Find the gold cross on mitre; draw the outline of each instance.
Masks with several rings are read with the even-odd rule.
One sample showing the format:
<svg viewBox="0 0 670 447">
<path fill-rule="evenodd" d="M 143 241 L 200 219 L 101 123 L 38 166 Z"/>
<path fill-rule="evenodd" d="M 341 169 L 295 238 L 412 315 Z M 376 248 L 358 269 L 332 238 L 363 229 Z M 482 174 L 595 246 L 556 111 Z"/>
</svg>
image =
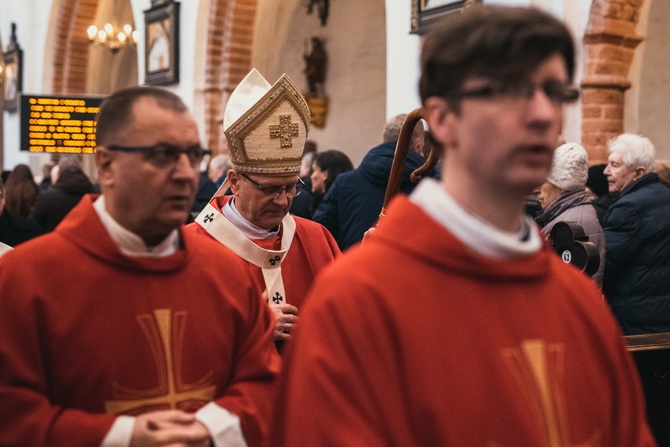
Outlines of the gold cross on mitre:
<svg viewBox="0 0 670 447">
<path fill-rule="evenodd" d="M 280 125 L 270 125 L 270 139 L 280 138 L 280 143 L 282 148 L 291 147 L 293 146 L 292 141 L 292 137 L 297 137 L 299 134 L 299 125 L 296 123 L 291 123 L 291 115 L 279 115 Z"/>
</svg>

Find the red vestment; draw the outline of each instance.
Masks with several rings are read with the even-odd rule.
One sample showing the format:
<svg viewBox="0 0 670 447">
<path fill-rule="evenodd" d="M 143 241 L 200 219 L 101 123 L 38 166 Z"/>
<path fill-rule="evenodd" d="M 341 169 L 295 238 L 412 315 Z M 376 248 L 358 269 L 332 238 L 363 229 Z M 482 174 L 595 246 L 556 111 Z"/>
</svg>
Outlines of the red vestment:
<svg viewBox="0 0 670 447">
<path fill-rule="evenodd" d="M 406 198 L 398 197 L 370 240 L 346 254 L 319 276 L 311 292 L 320 299 L 309 299 L 287 352 L 278 390 L 284 411 L 274 414 L 272 446 L 428 446 L 537 447 L 544 446 L 654 446 L 646 420 L 644 400 L 636 370 L 617 325 L 592 280 L 559 259 L 547 245 L 536 254 L 515 259 L 497 260 L 478 255 Z"/>
<path fill-rule="evenodd" d="M 239 417 L 247 444 L 257 445 L 267 433 L 273 379 L 279 371 L 281 361 L 272 344 L 272 315 L 258 296 L 236 255 L 219 244 L 181 232 L 181 246 L 175 254 L 163 258 L 127 257 L 120 253 L 92 207 L 93 197 L 87 195 L 54 232 L 24 244 L 0 258 L 0 284 L 2 308 L 0 322 L 0 445 L 52 446 L 99 446 L 115 419 L 114 414 L 136 414 L 173 407 L 192 412 L 212 401 Z M 224 275 L 213 259 L 222 260 L 228 269 Z"/>
<path fill-rule="evenodd" d="M 303 306 L 309 289 L 316 275 L 337 256 L 341 254 L 336 242 L 326 228 L 319 224 L 309 220 L 293 216 L 296 226 L 295 235 L 281 266 L 287 304 L 295 305 L 299 310 Z M 261 292 L 266 288 L 261 270 L 258 266 L 246 261 L 241 261 L 246 264 L 250 275 L 254 278 L 257 289 Z M 264 249 L 279 249 L 281 244 L 281 233 L 276 239 L 259 241 L 253 241 Z M 213 199 L 210 203 L 219 213 L 231 196 L 220 196 Z M 197 222 L 187 225 L 186 230 L 211 237 Z"/>
</svg>

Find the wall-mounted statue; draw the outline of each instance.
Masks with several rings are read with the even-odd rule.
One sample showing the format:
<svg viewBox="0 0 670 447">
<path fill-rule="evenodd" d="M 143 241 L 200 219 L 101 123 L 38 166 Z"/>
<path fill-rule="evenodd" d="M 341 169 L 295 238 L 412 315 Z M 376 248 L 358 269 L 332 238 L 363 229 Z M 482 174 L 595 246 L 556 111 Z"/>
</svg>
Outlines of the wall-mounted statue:
<svg viewBox="0 0 670 447">
<path fill-rule="evenodd" d="M 306 66 L 304 70 L 308 83 L 310 93 L 316 96 L 319 96 L 323 94 L 323 85 L 325 81 L 328 58 L 323 41 L 317 37 L 311 37 L 311 52 L 305 53 L 303 57 L 306 63 Z"/>
<path fill-rule="evenodd" d="M 311 38 L 311 51 L 307 52 L 303 55 L 306 65 L 304 71 L 307 80 L 308 88 L 308 92 L 305 96 L 311 113 L 311 123 L 316 127 L 321 128 L 325 126 L 325 120 L 327 112 L 328 99 L 325 93 L 325 83 L 328 59 L 323 40 L 315 36 Z"/>
</svg>

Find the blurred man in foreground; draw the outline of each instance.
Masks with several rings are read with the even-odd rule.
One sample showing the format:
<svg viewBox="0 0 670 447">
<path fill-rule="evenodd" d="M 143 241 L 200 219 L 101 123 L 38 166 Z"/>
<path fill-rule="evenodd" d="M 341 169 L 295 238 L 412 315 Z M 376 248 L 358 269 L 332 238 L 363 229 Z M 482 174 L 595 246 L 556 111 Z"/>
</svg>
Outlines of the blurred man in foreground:
<svg viewBox="0 0 670 447">
<path fill-rule="evenodd" d="M 444 149 L 443 184 L 424 178 L 409 198 L 399 195 L 370 239 L 345 255 L 317 279 L 286 358 L 278 395 L 284 411 L 276 413 L 272 433 L 277 446 L 309 445 L 494 446 L 654 446 L 645 417 L 645 404 L 635 368 L 616 323 L 592 280 L 564 262 L 543 242 L 536 224 L 524 214 L 525 198 L 547 178 L 560 128 L 563 104 L 577 99 L 577 90 L 571 86 L 574 63 L 573 42 L 566 27 L 550 15 L 534 9 L 474 6 L 443 21 L 423 43 L 420 90 L 431 134 Z"/>
</svg>

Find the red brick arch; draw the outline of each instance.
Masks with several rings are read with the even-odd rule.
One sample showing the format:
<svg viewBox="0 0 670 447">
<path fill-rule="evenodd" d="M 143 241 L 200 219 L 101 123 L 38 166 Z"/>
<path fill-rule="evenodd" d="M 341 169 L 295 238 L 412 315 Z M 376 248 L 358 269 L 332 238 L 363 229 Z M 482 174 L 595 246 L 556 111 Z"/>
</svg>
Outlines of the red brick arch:
<svg viewBox="0 0 670 447">
<path fill-rule="evenodd" d="M 254 24 L 257 4 L 257 0 L 213 0 L 210 6 L 211 10 L 209 15 L 210 19 L 208 26 L 206 54 L 205 105 L 205 127 L 204 132 L 208 145 L 213 151 L 218 153 L 223 151 L 225 147 L 221 126 L 222 113 L 227 99 L 237 85 L 241 81 L 251 68 L 252 45 Z"/>
<path fill-rule="evenodd" d="M 644 0 L 593 0 L 588 25 L 584 36 L 585 54 L 585 69 L 581 84 L 583 93 L 582 106 L 582 142 L 589 153 L 589 158 L 593 163 L 605 161 L 607 157 L 606 150 L 607 140 L 623 132 L 624 104 L 624 93 L 631 85 L 628 75 L 636 48 L 643 38 L 636 34 L 636 27 Z"/>
</svg>

